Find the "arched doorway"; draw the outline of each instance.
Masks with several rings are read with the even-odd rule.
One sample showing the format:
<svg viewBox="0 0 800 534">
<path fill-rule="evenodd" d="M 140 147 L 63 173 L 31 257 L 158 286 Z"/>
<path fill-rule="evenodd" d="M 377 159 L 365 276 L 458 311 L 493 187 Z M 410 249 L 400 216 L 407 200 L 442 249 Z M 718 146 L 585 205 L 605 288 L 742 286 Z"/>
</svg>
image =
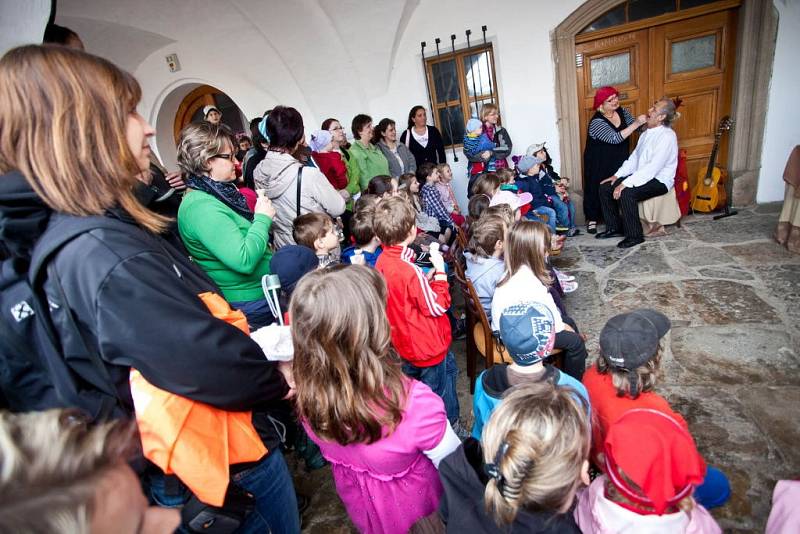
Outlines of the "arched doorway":
<svg viewBox="0 0 800 534">
<path fill-rule="evenodd" d="M 735 49 L 727 59 L 734 67 L 732 80 L 729 84 L 731 114 L 738 122 L 730 137 L 727 161 L 722 161 L 734 181 L 734 203 L 740 205 L 752 203 L 755 199 L 761 156 L 766 109 L 777 28 L 777 15 L 773 6 L 765 9 L 762 0 L 680 0 L 680 2 L 637 2 L 649 6 L 668 4 L 697 6 L 684 10 L 690 15 L 699 15 L 739 8 L 736 24 Z M 578 55 L 578 46 L 589 38 L 579 36 L 588 27 L 600 21 L 611 21 L 606 27 L 623 22 L 629 32 L 648 30 L 672 22 L 673 14 L 665 14 L 630 23 L 627 12 L 630 3 L 625 0 L 588 0 L 558 26 L 551 35 L 556 71 L 556 102 L 558 117 L 562 176 L 582 177 L 582 145 L 585 132 L 581 125 L 585 106 L 579 98 L 579 65 L 584 58 Z M 598 41 L 601 46 L 624 45 L 625 40 L 616 35 L 612 27 L 605 31 L 601 25 L 595 36 L 600 36 L 603 30 L 610 34 Z M 582 179 L 576 179 L 572 182 L 575 187 L 578 202 L 582 203 Z M 660 36 L 657 46 L 664 45 L 664 36 Z M 639 98 L 638 93 L 631 92 L 629 96 Z"/>
<path fill-rule="evenodd" d="M 212 105 L 218 108 L 222 113 L 222 122 L 231 128 L 234 133 L 248 133 L 248 121 L 237 105 L 223 92 L 209 85 L 200 85 L 183 98 L 175 115 L 173 131 L 176 144 L 182 128 L 190 123 L 203 120 L 203 108 L 208 105 Z"/>
</svg>

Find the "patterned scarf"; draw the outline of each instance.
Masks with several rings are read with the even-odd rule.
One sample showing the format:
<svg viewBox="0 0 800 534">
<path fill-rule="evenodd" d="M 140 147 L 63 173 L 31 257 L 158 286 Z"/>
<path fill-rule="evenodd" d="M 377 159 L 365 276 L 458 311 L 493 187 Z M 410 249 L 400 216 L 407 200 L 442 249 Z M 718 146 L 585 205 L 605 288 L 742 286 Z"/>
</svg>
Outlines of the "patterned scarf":
<svg viewBox="0 0 800 534">
<path fill-rule="evenodd" d="M 254 214 L 248 207 L 245 198 L 239 191 L 233 182 L 219 182 L 214 180 L 207 176 L 202 176 L 190 175 L 186 181 L 187 187 L 204 192 L 218 199 L 238 214 L 252 222 L 254 218 Z"/>
<path fill-rule="evenodd" d="M 489 122 L 485 122 L 484 125 L 483 130 L 484 132 L 491 141 L 494 141 L 494 137 L 496 129 L 495 125 L 493 125 Z"/>
</svg>

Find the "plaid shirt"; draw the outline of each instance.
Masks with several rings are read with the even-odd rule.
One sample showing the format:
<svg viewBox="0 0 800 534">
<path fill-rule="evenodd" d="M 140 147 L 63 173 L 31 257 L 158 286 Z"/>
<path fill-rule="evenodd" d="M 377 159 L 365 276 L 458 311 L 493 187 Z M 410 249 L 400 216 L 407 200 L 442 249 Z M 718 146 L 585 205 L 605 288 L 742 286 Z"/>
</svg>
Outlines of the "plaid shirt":
<svg viewBox="0 0 800 534">
<path fill-rule="evenodd" d="M 442 229 L 454 226 L 452 220 L 441 199 L 438 190 L 435 185 L 425 183 L 420 190 L 420 194 L 423 211 L 429 215 L 436 218 L 441 225 Z"/>
</svg>

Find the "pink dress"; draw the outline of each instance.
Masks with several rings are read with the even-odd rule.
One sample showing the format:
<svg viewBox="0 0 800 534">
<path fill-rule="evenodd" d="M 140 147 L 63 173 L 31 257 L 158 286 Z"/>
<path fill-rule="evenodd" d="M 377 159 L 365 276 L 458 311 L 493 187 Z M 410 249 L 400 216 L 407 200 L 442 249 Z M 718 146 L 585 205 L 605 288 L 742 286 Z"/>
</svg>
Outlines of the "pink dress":
<svg viewBox="0 0 800 534">
<path fill-rule="evenodd" d="M 371 444 L 353 444 L 345 446 L 319 439 L 305 422 L 304 426 L 310 438 L 318 444 L 324 456 L 331 464 L 336 487 L 352 521 L 361 532 L 374 533 L 405 533 L 419 519 L 436 510 L 443 490 L 436 468 L 423 451 L 434 449 L 442 440 L 448 423 L 443 402 L 428 386 L 415 380 L 407 379 L 409 390 L 401 421 L 391 435 Z"/>
</svg>

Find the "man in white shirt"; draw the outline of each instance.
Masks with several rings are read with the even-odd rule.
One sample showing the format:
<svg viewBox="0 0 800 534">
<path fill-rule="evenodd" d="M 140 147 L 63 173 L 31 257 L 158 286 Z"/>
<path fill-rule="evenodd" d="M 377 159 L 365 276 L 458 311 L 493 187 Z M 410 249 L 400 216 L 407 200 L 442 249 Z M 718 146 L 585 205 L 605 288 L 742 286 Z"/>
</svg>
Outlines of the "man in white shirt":
<svg viewBox="0 0 800 534">
<path fill-rule="evenodd" d="M 628 248 L 644 242 L 643 232 L 638 213 L 638 202 L 667 193 L 673 187 L 677 164 L 678 148 L 676 135 L 670 124 L 679 116 L 671 99 L 664 97 L 656 102 L 647 112 L 647 129 L 641 136 L 634 151 L 614 175 L 602 181 L 600 187 L 600 203 L 606 226 L 605 231 L 597 234 L 596 238 L 602 239 L 626 236 L 617 246 L 621 248 Z"/>
</svg>

